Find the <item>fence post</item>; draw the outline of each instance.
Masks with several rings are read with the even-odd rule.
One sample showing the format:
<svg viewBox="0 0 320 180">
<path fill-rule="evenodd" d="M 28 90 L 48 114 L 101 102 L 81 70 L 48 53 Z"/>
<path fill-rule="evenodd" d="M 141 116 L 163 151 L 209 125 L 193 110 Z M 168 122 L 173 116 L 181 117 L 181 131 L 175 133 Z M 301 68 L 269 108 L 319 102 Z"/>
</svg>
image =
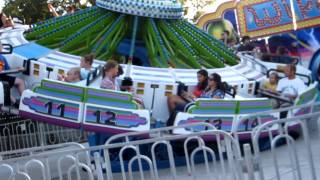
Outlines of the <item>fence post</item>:
<svg viewBox="0 0 320 180">
<path fill-rule="evenodd" d="M 251 180 L 255 180 L 253 161 L 252 153 L 251 152 L 251 148 L 250 144 L 244 144 L 243 149 L 244 147 L 244 152 L 245 166 L 247 170 L 248 175 L 248 179 Z"/>
<path fill-rule="evenodd" d="M 95 168 L 97 177 L 98 180 L 103 180 L 104 178 L 103 179 L 103 174 L 102 170 L 101 163 L 100 159 L 101 157 L 99 152 L 95 152 L 94 155 Z"/>
<path fill-rule="evenodd" d="M 43 124 L 44 123 L 38 123 L 38 127 L 39 139 L 40 143 L 39 143 L 41 147 L 44 147 L 46 145 L 45 140 L 44 130 L 42 129 L 44 129 Z"/>
</svg>

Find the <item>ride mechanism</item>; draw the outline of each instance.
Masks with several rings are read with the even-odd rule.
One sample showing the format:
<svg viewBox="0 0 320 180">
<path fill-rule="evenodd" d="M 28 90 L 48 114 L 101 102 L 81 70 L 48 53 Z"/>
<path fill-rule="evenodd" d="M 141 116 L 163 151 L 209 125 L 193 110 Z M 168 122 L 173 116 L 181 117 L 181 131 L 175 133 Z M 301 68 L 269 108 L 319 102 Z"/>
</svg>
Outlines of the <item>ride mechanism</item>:
<svg viewBox="0 0 320 180">
<path fill-rule="evenodd" d="M 166 107 L 167 97 L 177 93 L 178 81 L 185 83 L 191 90 L 196 84 L 196 73 L 198 68 L 206 68 L 210 73 L 217 72 L 238 94 L 229 95 L 223 100 L 212 100 L 200 99 L 188 110 L 177 115 L 174 125 L 180 125 L 198 122 L 206 122 L 221 130 L 232 132 L 240 128 L 244 139 L 250 138 L 250 132 L 255 126 L 278 118 L 279 114 L 260 117 L 249 115 L 272 109 L 271 100 L 267 98 L 260 98 L 255 95 L 260 83 L 267 78 L 267 74 L 275 69 L 279 64 L 264 62 L 250 55 L 243 53 L 236 54 L 221 42 L 193 25 L 182 19 L 183 10 L 181 5 L 174 0 L 96 0 L 96 6 L 81 10 L 68 15 L 47 20 L 33 25 L 31 29 L 14 29 L 3 32 L 4 41 L 13 43 L 13 53 L 8 57 L 13 67 L 24 64 L 26 71 L 23 77 L 28 85 L 41 84 L 30 90 L 25 90 L 20 100 L 19 113 L 23 117 L 46 123 L 89 131 L 104 133 L 109 135 L 127 132 L 151 130 L 151 118 L 163 121 L 167 119 L 169 114 Z M 146 109 L 139 109 L 131 93 L 106 90 L 99 87 L 101 80 L 101 67 L 105 62 L 97 60 L 94 62 L 92 71 L 87 79 L 75 84 L 66 83 L 55 80 L 59 74 L 63 74 L 70 68 L 79 66 L 80 56 L 93 52 L 99 60 L 107 60 L 116 55 L 128 56 L 128 63 L 122 65 L 126 73 L 119 78 L 131 77 L 134 83 L 135 94 L 144 100 Z M 310 82 L 309 87 L 291 104 L 298 105 L 315 102 L 317 94 L 317 85 Z M 177 129 L 172 133 L 185 134 L 204 130 L 208 127 L 200 126 L 194 128 Z M 147 67 L 134 66 L 132 60 L 138 57 Z M 292 116 L 297 114 L 308 113 L 311 109 L 301 109 L 288 114 Z M 298 71 L 310 76 L 310 72 L 299 65 Z M 34 58 L 23 62 L 27 58 Z"/>
</svg>

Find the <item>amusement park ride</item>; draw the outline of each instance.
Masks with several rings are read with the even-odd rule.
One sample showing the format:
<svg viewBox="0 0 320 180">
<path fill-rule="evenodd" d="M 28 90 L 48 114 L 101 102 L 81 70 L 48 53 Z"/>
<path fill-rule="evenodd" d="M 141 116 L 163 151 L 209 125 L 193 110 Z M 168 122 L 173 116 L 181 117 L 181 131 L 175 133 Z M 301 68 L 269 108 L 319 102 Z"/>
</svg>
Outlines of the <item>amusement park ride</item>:
<svg viewBox="0 0 320 180">
<path fill-rule="evenodd" d="M 258 94 L 261 83 L 267 80 L 269 73 L 275 71 L 281 73 L 282 68 L 286 64 L 267 62 L 258 59 L 253 52 L 235 52 L 213 37 L 197 27 L 182 19 L 183 10 L 181 5 L 173 0 L 96 0 L 96 6 L 34 24 L 31 28 L 27 26 L 18 26 L 13 29 L 7 29 L 1 30 L 0 38 L 4 46 L 3 54 L 12 68 L 19 67 L 24 67 L 24 72 L 5 71 L 0 74 L 14 74 L 24 79 L 28 88 L 20 97 L 19 114 L 22 118 L 29 118 L 35 121 L 92 132 L 111 135 L 128 132 L 137 132 L 149 130 L 153 128 L 152 124 L 158 121 L 165 123 L 169 116 L 167 108 L 167 97 L 177 94 L 179 82 L 184 83 L 191 92 L 196 85 L 196 73 L 198 69 L 205 68 L 210 73 L 218 73 L 231 89 L 224 100 L 207 99 L 199 99 L 184 112 L 178 113 L 174 123 L 175 126 L 203 122 L 211 124 L 221 131 L 232 132 L 241 129 L 240 140 L 250 139 L 250 133 L 257 125 L 272 121 L 279 118 L 279 113 L 261 116 L 251 115 L 272 109 L 271 97 L 286 101 L 284 97 L 276 97 L 272 94 L 262 97 Z M 133 81 L 134 95 L 139 97 L 144 101 L 145 109 L 139 109 L 131 93 L 101 89 L 102 69 L 105 60 L 112 58 L 115 54 L 129 57 L 128 63 L 121 65 L 125 73 L 119 77 L 119 81 L 129 76 Z M 64 74 L 71 68 L 79 66 L 81 56 L 94 52 L 96 56 L 90 76 L 78 83 L 65 83 L 57 80 L 58 75 Z M 297 72 L 309 87 L 293 101 L 290 101 L 291 105 L 301 105 L 315 102 L 317 98 L 318 84 L 312 80 L 312 72 L 297 63 Z M 0 103 L 3 109 L 10 105 L 10 91 L 3 81 L 0 85 Z M 187 134 L 207 130 L 207 127 L 200 125 L 192 128 L 182 128 L 173 130 L 172 134 Z M 302 108 L 287 114 L 291 117 L 310 112 L 309 108 Z M 132 58 L 138 58 L 144 66 L 137 66 L 132 63 Z M 292 124 L 292 131 L 299 128 L 296 124 Z"/>
<path fill-rule="evenodd" d="M 172 1 L 110 1 L 98 0 L 96 6 L 78 11 L 72 14 L 47 20 L 34 25 L 29 29 L 25 27 L 6 30 L 1 33 L 2 43 L 10 43 L 9 52 L 6 56 L 11 67 L 25 66 L 23 76 L 29 89 L 24 92 L 20 99 L 19 114 L 23 117 L 52 124 L 74 128 L 83 128 L 84 130 L 111 134 L 125 132 L 150 130 L 152 119 L 164 122 L 168 119 L 169 115 L 166 107 L 167 97 L 177 93 L 178 82 L 182 82 L 188 86 L 190 92 L 196 84 L 196 71 L 200 68 L 205 68 L 211 73 L 215 72 L 221 75 L 223 80 L 233 89 L 233 94 L 228 95 L 225 100 L 216 100 L 200 99 L 185 112 L 178 115 L 175 121 L 175 125 L 197 122 L 209 121 L 216 125 L 219 129 L 232 132 L 234 124 L 239 118 L 250 118 L 249 124 L 254 124 L 255 117 L 250 117 L 251 113 L 269 110 L 272 108 L 270 99 L 256 97 L 259 87 L 259 83 L 265 81 L 269 73 L 278 69 L 281 64 L 266 62 L 262 61 L 247 53 L 235 53 L 221 42 L 193 25 L 181 19 L 183 10 L 179 3 Z M 101 69 L 104 62 L 99 60 L 94 62 L 92 71 L 87 79 L 75 84 L 57 81 L 57 76 L 66 73 L 70 68 L 79 66 L 80 57 L 89 53 L 95 53 L 97 58 L 102 60 L 109 59 L 115 54 L 138 58 L 147 66 L 143 67 L 133 65 L 131 60 L 126 64 L 122 65 L 125 73 L 119 78 L 130 77 L 134 81 L 134 94 L 142 98 L 145 104 L 145 109 L 139 109 L 130 93 L 106 90 L 99 87 L 102 78 Z M 298 65 L 298 70 L 309 87 L 292 105 L 314 101 L 316 96 L 316 84 L 312 83 L 310 71 Z M 1 104 L 6 105 L 9 95 L 2 93 Z M 272 120 L 273 116 L 263 118 L 261 123 Z M 186 133 L 191 130 L 181 130 L 173 133 Z M 254 127 L 244 127 L 248 131 Z M 2 92 L 11 92 L 3 88 Z M 10 71 L 1 73 L 14 73 Z"/>
</svg>

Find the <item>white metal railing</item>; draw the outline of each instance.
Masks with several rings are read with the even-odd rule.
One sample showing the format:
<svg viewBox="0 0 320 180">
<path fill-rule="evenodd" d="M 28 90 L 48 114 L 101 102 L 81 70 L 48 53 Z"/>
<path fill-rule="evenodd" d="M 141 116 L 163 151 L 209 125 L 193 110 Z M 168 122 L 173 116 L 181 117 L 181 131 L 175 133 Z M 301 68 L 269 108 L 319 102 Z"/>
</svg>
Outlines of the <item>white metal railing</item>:
<svg viewBox="0 0 320 180">
<path fill-rule="evenodd" d="M 168 127 L 142 132 L 135 132 L 116 135 L 110 138 L 104 145 L 88 148 L 75 144 L 52 145 L 21 150 L 12 151 L 13 154 L 26 154 L 20 157 L 11 157 L 0 162 L 0 173 L 1 179 L 13 179 L 18 176 L 27 179 L 50 179 L 54 178 L 65 179 L 96 179 L 100 180 L 125 179 L 205 179 L 247 179 L 251 180 L 260 179 L 309 179 L 316 180 L 319 166 L 316 162 L 314 154 L 320 155 L 317 151 L 312 152 L 312 144 L 310 143 L 309 132 L 307 124 L 319 119 L 320 111 L 285 119 L 275 120 L 264 124 L 260 124 L 251 131 L 252 145 L 246 143 L 242 149 L 237 138 L 237 132 L 229 133 L 217 130 L 214 126 L 204 123 L 192 124 L 176 127 Z M 208 127 L 209 131 L 197 132 L 187 135 L 180 135 L 170 134 L 173 129 L 184 128 L 191 128 L 198 125 Z M 274 110 L 269 112 L 253 114 L 258 115 L 288 111 L 311 106 L 319 106 L 319 103 Z M 267 133 L 267 141 L 270 145 L 270 150 L 260 153 L 260 138 L 263 133 Z M 179 168 L 177 160 L 180 156 L 185 158 L 185 166 Z M 167 161 L 167 169 L 161 170 L 160 165 L 163 158 Z M 292 132 L 298 132 L 302 138 L 297 139 L 292 136 Z M 197 164 L 196 161 L 199 154 L 203 160 L 202 164 Z M 2 158 L 11 153 L 7 152 L 0 154 Z M 134 153 L 128 156 L 129 149 Z M 283 139 L 282 146 L 278 143 Z M 10 176 L 2 176 L 3 173 Z M 37 174 L 33 172 L 37 169 Z"/>
<path fill-rule="evenodd" d="M 308 127 L 307 125 L 308 121 L 317 121 L 320 115 L 320 111 L 308 114 L 294 117 L 286 119 L 282 119 L 266 123 L 256 128 L 256 129 L 252 134 L 252 140 L 254 152 L 254 157 L 257 161 L 259 166 L 257 175 L 258 179 L 262 180 L 266 179 L 267 175 L 272 177 L 274 179 L 280 179 L 285 174 L 281 170 L 279 165 L 279 161 L 284 159 L 277 155 L 280 151 L 277 150 L 279 145 L 278 143 L 282 140 L 286 144 L 287 150 L 284 154 L 289 157 L 289 163 L 285 162 L 287 170 L 286 175 L 288 175 L 288 173 L 292 173 L 292 177 L 289 178 L 298 180 L 307 179 L 317 180 L 316 171 L 314 157 L 312 153 Z M 265 173 L 264 166 L 264 160 L 261 155 L 259 145 L 261 134 L 267 132 L 270 143 L 271 149 L 272 161 L 271 163 L 274 168 Z M 297 140 L 291 135 L 292 131 L 291 130 L 292 126 L 299 126 L 299 133 L 303 137 Z M 303 171 L 301 169 L 302 164 L 301 163 L 303 160 L 307 169 Z M 297 143 L 301 144 L 303 148 L 297 148 Z M 274 127 L 278 127 L 275 129 Z"/>
<path fill-rule="evenodd" d="M 196 179 L 203 179 L 204 175 L 207 179 L 211 179 L 213 176 L 217 179 L 236 179 L 243 180 L 243 175 L 240 163 L 241 157 L 240 152 L 234 139 L 230 134 L 222 131 L 214 130 L 201 132 L 190 135 L 173 135 L 163 134 L 152 138 L 129 140 L 131 135 L 135 136 L 136 134 L 124 135 L 112 139 L 115 140 L 124 137 L 126 141 L 111 143 L 106 145 L 82 149 L 58 151 L 46 151 L 46 152 L 23 157 L 10 159 L 0 162 L 3 168 L 10 172 L 10 178 L 15 176 L 24 174 L 28 175 L 31 179 L 36 178 L 50 179 L 54 177 L 53 172 L 54 167 L 58 167 L 57 177 L 60 179 L 67 177 L 67 179 L 82 179 L 79 177 L 84 177 L 88 179 L 95 177 L 100 180 L 105 179 L 132 179 L 137 176 L 140 179 L 160 179 L 159 174 L 159 169 L 157 166 L 158 153 L 157 146 L 165 143 L 167 152 L 163 155 L 168 156 L 171 179 L 178 179 L 181 177 Z M 175 160 L 176 156 L 172 146 L 179 143 L 185 148 L 181 152 L 183 157 L 188 158 L 186 170 L 182 172 L 176 170 Z M 113 173 L 114 169 L 111 155 L 120 160 L 120 174 Z M 200 155 L 204 158 L 205 172 L 196 167 L 196 157 Z M 213 149 L 206 145 L 205 139 L 214 137 L 217 141 L 217 149 Z M 160 131 L 172 130 L 176 128 L 186 128 L 200 125 L 213 127 L 208 124 L 197 124 L 174 127 L 164 128 Z M 31 167 L 38 168 L 40 167 L 41 171 L 37 173 L 37 177 L 31 177 L 30 172 Z M 129 158 L 125 158 L 128 149 L 134 150 L 135 155 Z M 67 168 L 59 166 L 62 162 L 68 160 L 72 162 Z M 146 151 L 141 149 L 144 145 L 150 145 L 151 149 L 147 150 L 152 155 L 144 154 Z M 188 145 L 195 140 L 199 143 L 191 149 Z M 88 157 L 90 153 L 95 155 L 91 157 L 92 163 L 88 162 Z M 219 162 L 214 160 L 221 156 Z M 140 132 L 145 134 L 149 134 L 149 132 Z M 149 170 L 143 170 L 148 166 Z M 103 151 L 104 156 L 100 156 Z M 103 173 L 105 167 L 106 174 Z M 138 169 L 138 173 L 133 171 Z M 19 167 L 15 166 L 19 163 Z M 197 177 L 201 174 L 201 178 Z M 134 165 L 137 161 L 137 166 Z"/>
<path fill-rule="evenodd" d="M 79 130 L 73 129 L 57 126 L 41 123 L 35 121 L 29 120 L 19 120 L 19 121 L 0 124 L 0 153 L 20 149 L 22 149 L 39 146 L 43 146 L 62 143 L 67 142 L 81 142 L 86 141 L 86 133 Z"/>
<path fill-rule="evenodd" d="M 81 157 L 76 155 L 72 157 L 72 154 L 64 154 L 64 150 L 60 149 L 68 149 L 71 151 L 85 149 L 83 145 L 76 143 L 64 143 L 66 144 L 51 145 L 44 147 L 38 147 L 32 148 L 25 150 L 18 150 L 10 152 L 16 154 L 20 153 L 29 154 L 22 157 L 14 158 L 7 160 L 1 161 L 0 165 L 1 179 L 15 179 L 22 176 L 26 179 L 51 179 L 57 176 L 63 177 L 62 173 L 64 168 L 69 165 L 76 164 L 81 165 L 80 161 L 85 162 L 85 164 L 90 164 L 89 154 L 84 153 Z M 49 152 L 56 149 L 57 154 L 61 155 L 52 156 Z M 53 166 L 58 168 L 58 172 L 52 172 Z M 57 163 L 53 165 L 51 164 L 53 160 Z M 35 177 L 31 174 L 36 174 L 37 176 Z M 76 170 L 77 174 L 80 171 Z M 3 156 L 6 153 L 2 153 Z M 39 157 L 37 158 L 31 158 L 33 157 Z M 70 169 L 71 167 L 66 167 Z M 72 161 L 72 163 L 69 162 Z"/>
<path fill-rule="evenodd" d="M 288 116 L 290 115 L 294 115 L 294 112 L 301 109 L 306 109 L 310 108 L 309 110 L 310 112 L 306 114 L 310 114 L 315 112 L 313 111 L 316 111 L 316 107 L 320 107 L 320 102 L 315 103 L 313 102 L 302 105 L 286 107 L 286 108 L 275 109 L 263 112 L 252 113 L 247 115 L 243 116 L 236 121 L 235 120 L 234 128 L 232 131 L 233 136 L 238 140 L 239 140 L 239 135 L 242 135 L 240 134 L 245 132 L 239 130 L 242 123 L 243 125 L 247 120 L 248 122 L 248 118 L 252 117 L 256 117 L 254 124 L 254 126 L 248 127 L 248 130 L 251 131 L 256 131 L 258 127 L 265 123 L 261 122 L 261 117 L 265 115 L 269 115 L 274 117 L 276 121 L 277 119 L 278 121 L 281 112 L 285 112 L 286 111 L 288 112 Z M 310 126 L 310 123 L 308 123 L 308 126 Z M 298 116 L 296 117 L 300 117 L 302 116 Z"/>
</svg>

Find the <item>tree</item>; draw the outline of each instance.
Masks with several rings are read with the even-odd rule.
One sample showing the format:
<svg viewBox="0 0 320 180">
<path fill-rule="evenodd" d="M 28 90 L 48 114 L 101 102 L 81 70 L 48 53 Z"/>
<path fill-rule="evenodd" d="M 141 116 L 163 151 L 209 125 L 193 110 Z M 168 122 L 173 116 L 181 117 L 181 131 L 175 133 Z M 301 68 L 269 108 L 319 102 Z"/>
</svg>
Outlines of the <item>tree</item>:
<svg viewBox="0 0 320 180">
<path fill-rule="evenodd" d="M 6 14 L 13 17 L 17 17 L 22 20 L 27 24 L 32 24 L 46 19 L 52 17 L 47 7 L 47 0 L 5 0 L 5 6 L 3 10 Z"/>
<path fill-rule="evenodd" d="M 5 6 L 3 10 L 5 14 L 9 16 L 16 17 L 22 20 L 27 24 L 33 24 L 47 19 L 53 17 L 52 13 L 49 11 L 48 6 L 48 2 L 47 0 L 5 0 Z M 63 10 L 68 6 L 72 5 L 76 5 L 76 7 L 81 8 L 85 8 L 85 6 L 81 6 L 80 4 L 80 0 L 52 0 L 50 1 L 49 1 L 54 7 L 58 7 Z M 89 2 L 93 5 L 95 4 L 95 0 L 86 0 L 81 2 Z"/>
<path fill-rule="evenodd" d="M 205 13 L 203 10 L 205 7 L 213 3 L 215 1 L 211 0 L 192 0 L 192 2 L 191 0 L 192 4 L 196 9 L 196 13 L 193 19 L 195 21 L 202 15 Z"/>
<path fill-rule="evenodd" d="M 185 6 L 186 5 L 189 7 L 187 8 L 185 8 L 184 13 L 185 16 L 189 14 L 188 13 L 194 14 L 194 17 L 191 19 L 194 21 L 196 21 L 201 15 L 205 13 L 203 10 L 205 7 L 210 5 L 216 3 L 216 0 L 179 0 L 180 3 Z M 191 10 L 189 9 L 188 8 L 191 8 Z"/>
</svg>

